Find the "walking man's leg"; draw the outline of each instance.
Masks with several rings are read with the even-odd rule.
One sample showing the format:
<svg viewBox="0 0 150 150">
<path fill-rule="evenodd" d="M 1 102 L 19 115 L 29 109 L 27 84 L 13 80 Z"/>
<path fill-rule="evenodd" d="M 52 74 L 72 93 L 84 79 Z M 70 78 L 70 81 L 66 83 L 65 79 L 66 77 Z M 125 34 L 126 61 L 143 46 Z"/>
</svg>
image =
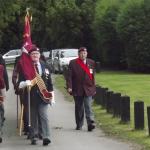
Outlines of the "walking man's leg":
<svg viewBox="0 0 150 150">
<path fill-rule="evenodd" d="M 88 96 L 84 97 L 84 102 L 86 117 L 88 127 L 88 131 L 92 131 L 95 127 L 94 122 L 94 115 L 92 109 L 92 105 L 93 101 L 92 96 Z"/>
<path fill-rule="evenodd" d="M 76 130 L 81 130 L 84 122 L 84 107 L 83 100 L 83 96 L 74 96 L 75 106 L 75 114 L 76 126 Z"/>
<path fill-rule="evenodd" d="M 50 135 L 50 127 L 49 122 L 48 111 L 49 105 L 45 103 L 41 103 L 39 106 L 39 117 L 41 125 L 43 140 L 43 145 L 45 146 L 49 144 L 50 142 L 51 144 Z"/>
</svg>

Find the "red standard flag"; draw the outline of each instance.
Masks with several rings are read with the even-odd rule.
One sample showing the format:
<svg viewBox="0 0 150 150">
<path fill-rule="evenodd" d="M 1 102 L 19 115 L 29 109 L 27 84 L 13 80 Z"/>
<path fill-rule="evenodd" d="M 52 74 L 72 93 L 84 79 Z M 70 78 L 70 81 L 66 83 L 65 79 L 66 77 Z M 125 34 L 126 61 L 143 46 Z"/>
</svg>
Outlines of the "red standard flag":
<svg viewBox="0 0 150 150">
<path fill-rule="evenodd" d="M 19 64 L 21 68 L 20 68 L 26 80 L 31 80 L 35 78 L 36 74 L 35 75 L 35 70 L 31 59 L 28 53 L 30 50 L 38 48 L 33 44 L 32 45 L 31 36 L 31 32 L 30 27 L 31 17 L 27 8 L 27 12 L 25 17 L 25 21 L 24 32 L 23 39 L 22 54 L 20 59 Z"/>
</svg>

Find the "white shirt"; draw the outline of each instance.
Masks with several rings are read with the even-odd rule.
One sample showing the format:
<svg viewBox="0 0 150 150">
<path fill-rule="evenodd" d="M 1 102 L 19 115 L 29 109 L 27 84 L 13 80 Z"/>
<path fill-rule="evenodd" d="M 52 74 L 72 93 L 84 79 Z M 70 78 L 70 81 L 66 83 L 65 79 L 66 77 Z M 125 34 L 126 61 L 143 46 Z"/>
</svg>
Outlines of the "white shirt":
<svg viewBox="0 0 150 150">
<path fill-rule="evenodd" d="M 87 59 L 83 60 L 83 63 L 86 64 L 86 60 Z"/>
</svg>

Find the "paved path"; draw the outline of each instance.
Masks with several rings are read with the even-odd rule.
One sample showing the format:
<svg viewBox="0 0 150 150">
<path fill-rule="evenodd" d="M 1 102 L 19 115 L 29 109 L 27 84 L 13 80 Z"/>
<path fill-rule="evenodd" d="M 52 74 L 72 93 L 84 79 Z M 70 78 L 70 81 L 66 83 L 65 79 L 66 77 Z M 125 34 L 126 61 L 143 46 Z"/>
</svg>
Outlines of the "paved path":
<svg viewBox="0 0 150 150">
<path fill-rule="evenodd" d="M 26 139 L 26 136 L 21 136 L 21 138 L 18 134 L 18 130 L 16 128 L 16 96 L 14 95 L 12 86 L 10 83 L 10 89 L 8 93 L 7 94 L 7 101 L 5 102 L 6 108 L 5 106 L 6 112 L 6 120 L 4 130 L 3 141 L 4 142 L 0 144 L 0 148 L 3 150 L 36 150 L 41 150 L 41 148 L 45 150 L 49 150 L 47 149 L 54 150 L 90 150 L 132 150 L 135 148 L 130 144 L 124 143 L 105 136 L 103 132 L 99 129 L 96 129 L 92 132 L 87 132 L 86 125 L 84 126 L 82 131 L 76 131 L 75 129 L 74 116 L 74 107 L 73 103 L 69 102 L 64 99 L 64 97 L 60 91 L 56 89 L 55 92 L 56 96 L 56 104 L 54 107 L 50 107 L 49 111 L 51 130 L 51 138 L 52 142 L 49 146 L 43 147 L 42 145 L 42 141 L 38 141 L 38 145 L 30 145 L 30 141 Z M 11 78 L 11 71 L 9 75 Z"/>
</svg>

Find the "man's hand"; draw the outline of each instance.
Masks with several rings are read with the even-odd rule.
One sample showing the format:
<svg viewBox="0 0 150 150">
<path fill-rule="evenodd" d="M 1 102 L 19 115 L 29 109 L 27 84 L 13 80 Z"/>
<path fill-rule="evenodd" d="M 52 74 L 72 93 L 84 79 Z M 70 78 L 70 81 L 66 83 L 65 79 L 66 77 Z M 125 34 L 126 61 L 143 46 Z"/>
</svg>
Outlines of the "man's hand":
<svg viewBox="0 0 150 150">
<path fill-rule="evenodd" d="M 32 84 L 30 80 L 26 80 L 25 83 L 26 81 L 26 86 L 32 86 Z"/>
<path fill-rule="evenodd" d="M 67 90 L 70 95 L 72 95 L 72 90 L 73 89 L 69 88 Z"/>
<path fill-rule="evenodd" d="M 25 81 L 21 81 L 19 84 L 19 89 L 25 88 L 26 86 L 26 82 Z"/>
<path fill-rule="evenodd" d="M 32 86 L 31 81 L 29 80 L 25 80 L 27 81 L 21 81 L 19 85 L 20 90 L 21 89 L 24 88 L 28 86 Z"/>
<path fill-rule="evenodd" d="M 2 104 L 4 100 L 3 96 L 0 96 L 0 106 Z"/>
<path fill-rule="evenodd" d="M 51 91 L 52 95 L 52 97 L 50 105 L 53 106 L 54 106 L 56 102 L 55 103 L 55 98 L 54 91 Z"/>
</svg>

